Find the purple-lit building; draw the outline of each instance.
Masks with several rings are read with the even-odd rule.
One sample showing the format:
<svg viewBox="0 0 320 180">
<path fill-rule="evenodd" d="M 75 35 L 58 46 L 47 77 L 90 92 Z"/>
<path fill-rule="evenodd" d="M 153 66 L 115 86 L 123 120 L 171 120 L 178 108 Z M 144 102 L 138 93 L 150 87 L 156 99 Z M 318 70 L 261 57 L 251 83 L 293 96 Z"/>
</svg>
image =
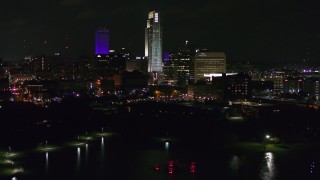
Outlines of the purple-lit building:
<svg viewBox="0 0 320 180">
<path fill-rule="evenodd" d="M 109 30 L 104 27 L 99 27 L 95 34 L 95 54 L 98 55 L 105 54 L 109 54 Z"/>
</svg>

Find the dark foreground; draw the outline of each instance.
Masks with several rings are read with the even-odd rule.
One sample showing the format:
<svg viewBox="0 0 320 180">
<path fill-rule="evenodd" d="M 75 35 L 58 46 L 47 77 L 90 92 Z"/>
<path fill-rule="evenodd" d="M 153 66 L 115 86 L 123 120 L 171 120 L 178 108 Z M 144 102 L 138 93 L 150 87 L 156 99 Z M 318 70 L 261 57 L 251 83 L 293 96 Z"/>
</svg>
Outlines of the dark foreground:
<svg viewBox="0 0 320 180">
<path fill-rule="evenodd" d="M 1 117 L 5 117 L 6 126 L 1 126 L 1 148 L 3 153 L 9 151 L 9 147 L 14 152 L 21 152 L 21 156 L 9 158 L 1 154 L 0 173 L 2 177 L 25 179 L 176 179 L 319 179 L 319 151 L 318 138 L 314 134 L 318 129 L 317 119 L 319 112 L 310 112 L 304 109 L 295 110 L 296 115 L 289 115 L 290 107 L 280 107 L 282 113 L 269 114 L 274 110 L 267 109 L 255 117 L 247 117 L 244 121 L 234 122 L 224 119 L 227 112 L 218 106 L 211 108 L 200 108 L 170 103 L 149 102 L 143 103 L 122 105 L 115 108 L 115 113 L 107 113 L 101 110 L 94 110 L 82 100 L 76 103 L 69 101 L 42 109 L 36 108 L 30 105 L 27 110 L 17 105 L 1 112 Z M 279 137 L 280 141 L 276 143 L 263 141 L 266 133 Z M 169 175 L 167 164 L 170 159 L 174 161 L 174 173 Z M 190 162 L 196 163 L 196 173 L 190 173 Z M 112 133 L 112 136 L 96 135 L 102 132 Z M 159 165 L 159 172 L 154 169 L 155 163 Z M 8 166 L 8 160 L 15 163 Z M 15 168 L 17 172 L 11 171 Z M 46 147 L 55 147 L 51 149 Z"/>
</svg>

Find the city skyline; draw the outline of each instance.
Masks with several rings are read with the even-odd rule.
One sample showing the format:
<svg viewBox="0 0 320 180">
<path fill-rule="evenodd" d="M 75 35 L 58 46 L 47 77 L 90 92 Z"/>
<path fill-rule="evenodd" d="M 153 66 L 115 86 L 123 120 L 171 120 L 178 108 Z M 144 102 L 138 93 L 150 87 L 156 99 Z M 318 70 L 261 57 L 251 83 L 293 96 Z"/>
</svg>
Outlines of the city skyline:
<svg viewBox="0 0 320 180">
<path fill-rule="evenodd" d="M 320 40 L 319 27 L 316 22 L 319 17 L 317 2 L 294 2 L 286 1 L 278 2 L 272 1 L 264 2 L 246 1 L 241 3 L 233 0 L 221 2 L 204 0 L 200 2 L 184 1 L 176 1 L 170 2 L 170 6 L 165 2 L 152 2 L 144 1 L 132 2 L 128 1 L 118 2 L 112 1 L 107 3 L 99 0 L 92 2 L 84 0 L 71 0 L 49 1 L 44 4 L 37 0 L 19 2 L 19 5 L 14 2 L 5 2 L 2 6 L 5 11 L 1 11 L 2 23 L 0 27 L 0 38 L 2 42 L 0 46 L 0 57 L 6 60 L 17 60 L 32 53 L 39 53 L 45 51 L 51 53 L 62 52 L 67 42 L 69 54 L 77 57 L 83 55 L 94 55 L 94 33 L 97 27 L 105 26 L 113 32 L 110 38 L 111 49 L 119 49 L 123 47 L 140 56 L 144 54 L 144 39 L 145 17 L 148 12 L 154 10 L 161 12 L 163 30 L 163 50 L 168 51 L 177 48 L 186 40 L 201 48 L 207 48 L 211 51 L 225 51 L 231 63 L 246 60 L 266 63 L 270 61 L 286 62 L 301 62 L 306 58 L 313 62 L 317 62 L 320 57 L 320 49 L 318 45 Z"/>
</svg>

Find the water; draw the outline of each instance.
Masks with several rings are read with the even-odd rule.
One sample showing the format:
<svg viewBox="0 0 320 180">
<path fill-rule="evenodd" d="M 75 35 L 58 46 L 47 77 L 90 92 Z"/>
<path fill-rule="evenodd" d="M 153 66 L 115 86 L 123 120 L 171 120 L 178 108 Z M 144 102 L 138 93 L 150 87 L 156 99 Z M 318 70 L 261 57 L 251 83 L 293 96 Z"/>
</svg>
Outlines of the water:
<svg viewBox="0 0 320 180">
<path fill-rule="evenodd" d="M 157 139 L 144 139 L 112 136 L 110 137 L 98 137 L 82 146 L 66 147 L 60 148 L 59 150 L 47 152 L 39 152 L 31 151 L 18 158 L 17 163 L 24 168 L 24 172 L 20 175 L 16 175 L 16 179 L 70 179 L 87 180 L 118 179 L 157 180 L 170 179 L 174 180 L 181 179 L 187 180 L 226 179 L 259 179 L 263 180 L 284 179 L 319 179 L 320 175 L 319 171 L 320 155 L 316 154 L 273 153 L 269 152 L 263 153 L 257 153 L 237 154 L 230 152 L 224 152 L 213 147 L 199 146 L 199 143 L 188 142 L 184 142 L 177 140 L 165 141 Z M 173 174 L 169 174 L 167 166 L 169 160 L 173 160 L 174 164 L 174 169 Z M 191 162 L 195 162 L 195 173 L 191 173 L 189 167 Z M 159 166 L 159 171 L 155 170 L 155 164 Z"/>
</svg>

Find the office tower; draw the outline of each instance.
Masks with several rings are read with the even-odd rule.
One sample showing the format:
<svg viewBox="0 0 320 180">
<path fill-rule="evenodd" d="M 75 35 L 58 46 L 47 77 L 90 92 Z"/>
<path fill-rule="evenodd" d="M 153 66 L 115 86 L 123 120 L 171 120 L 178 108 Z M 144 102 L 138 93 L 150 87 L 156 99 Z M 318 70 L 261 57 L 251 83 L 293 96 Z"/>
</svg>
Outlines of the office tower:
<svg viewBox="0 0 320 180">
<path fill-rule="evenodd" d="M 208 75 L 212 76 L 215 74 L 219 74 L 226 73 L 226 57 L 224 52 L 197 52 L 195 56 L 194 67 L 194 75 L 195 75 L 194 79 L 196 83 L 199 80 L 209 80 L 205 78 L 209 76 Z"/>
<path fill-rule="evenodd" d="M 193 48 L 189 46 L 188 41 L 186 41 L 185 46 L 181 47 L 174 51 L 170 53 L 167 59 L 164 63 L 163 72 L 163 80 L 167 82 L 169 83 L 167 84 L 175 85 L 183 87 L 189 84 L 190 80 L 193 79 L 191 72 L 193 73 L 193 64 L 195 52 Z"/>
<path fill-rule="evenodd" d="M 145 56 L 148 57 L 148 72 L 153 74 L 153 79 L 156 80 L 158 76 L 162 74 L 163 70 L 162 53 L 162 36 L 161 29 L 159 12 L 155 11 L 150 11 L 148 17 L 146 30 L 145 28 Z"/>
<path fill-rule="evenodd" d="M 232 75 L 224 74 L 222 76 L 218 77 L 214 77 L 212 80 L 213 89 L 213 93 L 216 98 L 216 99 L 220 99 L 229 100 L 241 98 L 251 98 L 252 90 L 252 83 L 251 76 L 247 74 L 243 73 L 239 73 L 239 74 Z"/>
<path fill-rule="evenodd" d="M 104 27 L 99 27 L 95 34 L 95 54 L 98 55 L 105 54 L 109 54 L 109 30 Z"/>
</svg>

